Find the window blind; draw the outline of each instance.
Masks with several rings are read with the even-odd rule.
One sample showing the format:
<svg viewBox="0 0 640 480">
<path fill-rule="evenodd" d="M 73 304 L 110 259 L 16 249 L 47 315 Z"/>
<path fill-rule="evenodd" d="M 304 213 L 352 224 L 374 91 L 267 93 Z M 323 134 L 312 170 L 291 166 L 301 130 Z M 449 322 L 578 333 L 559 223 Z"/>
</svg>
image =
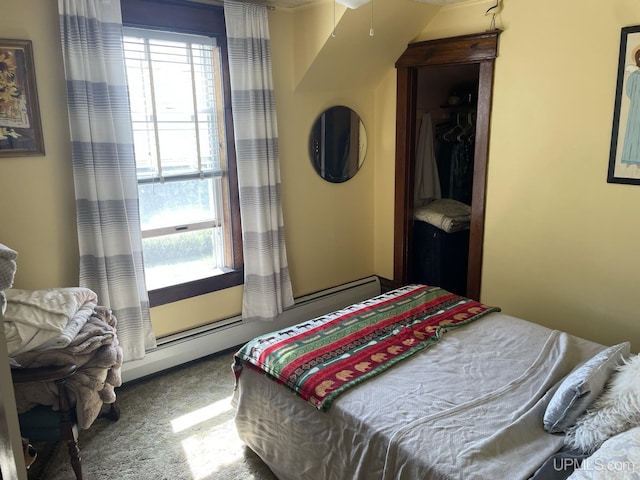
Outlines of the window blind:
<svg viewBox="0 0 640 480">
<path fill-rule="evenodd" d="M 173 181 L 194 178 L 208 178 L 221 176 L 221 127 L 222 97 L 214 69 L 219 68 L 215 38 L 195 35 L 170 33 L 144 29 L 124 28 L 124 45 L 134 138 L 138 182 L 143 183 Z"/>
</svg>

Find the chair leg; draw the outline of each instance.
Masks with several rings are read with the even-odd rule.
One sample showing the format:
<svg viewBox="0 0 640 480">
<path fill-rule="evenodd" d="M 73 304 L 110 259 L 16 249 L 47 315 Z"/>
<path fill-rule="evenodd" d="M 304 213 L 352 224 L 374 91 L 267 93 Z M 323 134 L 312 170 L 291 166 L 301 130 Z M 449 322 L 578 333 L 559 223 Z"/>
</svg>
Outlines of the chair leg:
<svg viewBox="0 0 640 480">
<path fill-rule="evenodd" d="M 37 457 L 37 452 L 35 448 L 30 444 L 28 439 L 22 437 L 23 452 L 25 463 L 27 471 L 33 463 Z M 2 479 L 1 473 L 0 475 L 0 480 Z"/>
<path fill-rule="evenodd" d="M 71 464 L 75 474 L 77 480 L 83 480 L 82 466 L 81 463 L 80 451 L 76 441 L 70 440 L 66 442 L 68 447 L 68 451 L 70 458 Z"/>
<path fill-rule="evenodd" d="M 61 418 L 61 431 L 63 440 L 67 445 L 71 463 L 73 469 L 77 480 L 83 480 L 80 451 L 77 440 L 78 435 L 68 397 L 64 379 L 57 381 L 59 396 L 59 403 Z"/>
</svg>

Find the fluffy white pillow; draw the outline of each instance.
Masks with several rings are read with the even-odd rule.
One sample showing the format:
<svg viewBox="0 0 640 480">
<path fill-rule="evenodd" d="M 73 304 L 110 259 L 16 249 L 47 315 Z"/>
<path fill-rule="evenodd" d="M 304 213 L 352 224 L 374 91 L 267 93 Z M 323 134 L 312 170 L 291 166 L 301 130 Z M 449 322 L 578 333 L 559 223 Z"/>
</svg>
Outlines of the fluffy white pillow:
<svg viewBox="0 0 640 480">
<path fill-rule="evenodd" d="M 640 425 L 640 356 L 636 355 L 617 368 L 617 372 L 613 374 L 604 393 L 596 399 L 583 415 L 578 418 L 574 426 L 568 429 L 565 438 L 565 443 L 571 448 L 587 453 L 595 451 L 605 440 L 633 427 Z"/>
<path fill-rule="evenodd" d="M 605 441 L 601 447 L 591 456 L 585 459 L 577 470 L 567 480 L 637 480 L 640 476 L 640 427 L 636 427 L 619 434 Z"/>
<path fill-rule="evenodd" d="M 630 353 L 630 342 L 623 342 L 603 350 L 569 374 L 563 381 L 553 396 L 546 409 L 543 420 L 545 430 L 551 433 L 560 433 L 573 426 L 578 418 L 595 399 L 601 394 L 608 379 L 618 364 L 622 363 L 625 357 Z"/>
</svg>

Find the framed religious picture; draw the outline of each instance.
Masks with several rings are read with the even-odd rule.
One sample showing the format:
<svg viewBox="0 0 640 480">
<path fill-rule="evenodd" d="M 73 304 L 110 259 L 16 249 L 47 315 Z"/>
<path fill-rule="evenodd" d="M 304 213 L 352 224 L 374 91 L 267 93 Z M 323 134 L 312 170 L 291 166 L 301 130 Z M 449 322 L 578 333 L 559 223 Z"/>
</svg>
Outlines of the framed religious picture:
<svg viewBox="0 0 640 480">
<path fill-rule="evenodd" d="M 622 27 L 621 34 L 613 123 L 607 182 L 640 185 L 640 26 Z"/>
<path fill-rule="evenodd" d="M 0 39 L 0 157 L 30 156 L 44 155 L 44 148 L 35 77 L 32 44 L 30 40 L 18 40 Z"/>
</svg>

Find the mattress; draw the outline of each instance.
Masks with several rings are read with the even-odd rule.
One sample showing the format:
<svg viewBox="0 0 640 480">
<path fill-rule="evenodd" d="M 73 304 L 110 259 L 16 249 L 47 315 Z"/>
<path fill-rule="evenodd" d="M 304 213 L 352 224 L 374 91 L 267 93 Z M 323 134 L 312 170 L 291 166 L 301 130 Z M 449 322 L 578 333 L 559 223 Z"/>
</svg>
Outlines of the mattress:
<svg viewBox="0 0 640 480">
<path fill-rule="evenodd" d="M 340 395 L 327 411 L 320 411 L 265 375 L 245 368 L 238 377 L 234 398 L 236 427 L 240 437 L 271 469 L 280 480 L 350 480 L 481 479 L 494 478 L 527 479 L 550 456 L 562 447 L 563 437 L 546 433 L 542 425 L 544 410 L 557 385 L 573 368 L 604 348 L 598 344 L 501 313 L 496 312 L 449 332 L 438 342 Z"/>
</svg>

